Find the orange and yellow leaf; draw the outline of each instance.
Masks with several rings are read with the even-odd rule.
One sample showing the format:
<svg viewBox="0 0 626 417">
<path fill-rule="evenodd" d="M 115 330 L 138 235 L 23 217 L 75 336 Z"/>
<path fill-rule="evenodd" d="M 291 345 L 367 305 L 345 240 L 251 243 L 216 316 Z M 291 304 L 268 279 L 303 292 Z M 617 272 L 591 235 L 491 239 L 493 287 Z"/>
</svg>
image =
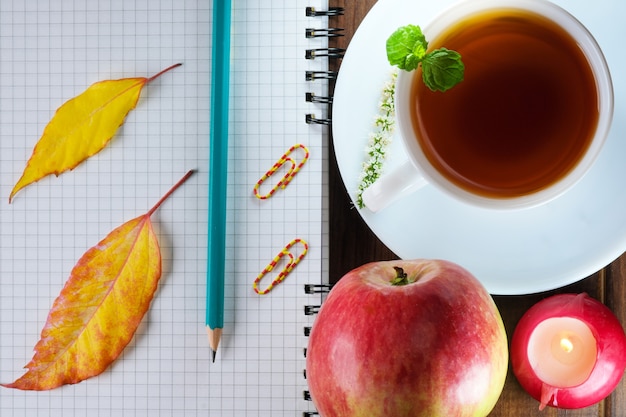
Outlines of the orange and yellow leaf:
<svg viewBox="0 0 626 417">
<path fill-rule="evenodd" d="M 75 266 L 67 283 L 54 303 L 35 349 L 35 356 L 26 366 L 28 372 L 13 383 L 5 386 L 27 390 L 47 390 L 66 384 L 73 384 L 103 372 L 110 363 L 115 360 L 130 341 L 149 305 L 161 274 L 160 250 L 149 219 L 144 215 L 128 222 L 116 229 L 96 246 L 87 251 Z"/>
<path fill-rule="evenodd" d="M 25 390 L 49 390 L 65 384 L 73 384 L 102 373 L 120 354 L 130 341 L 151 303 L 161 275 L 161 256 L 158 242 L 149 217 L 171 193 L 194 172 L 190 171 L 146 214 L 129 221 L 120 226 L 84 254 L 74 267 L 66 284 L 53 304 L 32 359 L 25 367 L 29 370 L 14 382 L 3 386 Z"/>
<path fill-rule="evenodd" d="M 16 193 L 28 185 L 52 174 L 59 175 L 63 172 L 73 169 L 83 161 L 102 150 L 108 143 L 122 124 L 130 111 L 135 108 L 142 90 L 146 84 L 167 71 L 180 65 L 176 64 L 149 78 L 129 78 L 96 82 L 81 94 L 63 104 L 57 111 L 44 130 L 43 134 L 36 145 L 22 175 L 11 192 L 8 202 L 11 202 Z"/>
</svg>

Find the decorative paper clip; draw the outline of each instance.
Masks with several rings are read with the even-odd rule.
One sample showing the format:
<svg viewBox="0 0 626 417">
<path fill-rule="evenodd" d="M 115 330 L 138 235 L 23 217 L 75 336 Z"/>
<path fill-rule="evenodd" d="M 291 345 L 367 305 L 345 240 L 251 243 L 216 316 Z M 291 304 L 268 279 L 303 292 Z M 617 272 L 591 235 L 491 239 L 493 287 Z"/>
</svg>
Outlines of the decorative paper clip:
<svg viewBox="0 0 626 417">
<path fill-rule="evenodd" d="M 273 259 L 256 278 L 253 284 L 253 288 L 256 293 L 262 295 L 266 294 L 272 290 L 276 285 L 280 284 L 305 256 L 308 250 L 308 244 L 304 239 L 296 238 L 287 244 Z M 284 256 L 287 256 L 289 259 L 287 263 L 268 287 L 263 290 L 258 289 L 258 284 L 265 275 L 274 269 Z M 303 249 L 299 256 L 294 256 L 289 249 L 297 243 L 303 244 Z"/>
<path fill-rule="evenodd" d="M 254 187 L 254 194 L 257 198 L 262 200 L 270 198 L 278 188 L 284 189 L 293 179 L 296 174 L 303 166 L 309 158 L 309 151 L 307 147 L 301 144 L 296 144 L 283 154 L 279 160 L 274 164 L 270 170 L 265 173 L 261 179 L 260 178 Z M 260 186 L 279 169 L 287 163 L 291 164 L 287 172 L 275 186 L 265 195 L 261 195 L 259 191 Z M 304 158 L 297 164 L 295 160 L 291 157 L 289 155 L 298 148 L 303 149 L 305 153 Z"/>
</svg>

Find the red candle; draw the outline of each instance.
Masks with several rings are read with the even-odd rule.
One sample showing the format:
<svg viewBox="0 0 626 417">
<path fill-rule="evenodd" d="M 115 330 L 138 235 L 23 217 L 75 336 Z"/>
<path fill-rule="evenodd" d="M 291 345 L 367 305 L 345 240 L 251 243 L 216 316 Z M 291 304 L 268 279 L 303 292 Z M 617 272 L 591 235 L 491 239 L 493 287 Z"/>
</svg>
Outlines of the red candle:
<svg viewBox="0 0 626 417">
<path fill-rule="evenodd" d="M 609 395 L 620 381 L 626 367 L 626 335 L 617 317 L 603 304 L 585 294 L 561 294 L 544 299 L 529 309 L 519 322 L 513 334 L 511 345 L 511 360 L 514 374 L 524 389 L 534 398 L 540 402 L 540 410 L 548 406 L 570 409 L 587 407 L 600 401 Z"/>
</svg>

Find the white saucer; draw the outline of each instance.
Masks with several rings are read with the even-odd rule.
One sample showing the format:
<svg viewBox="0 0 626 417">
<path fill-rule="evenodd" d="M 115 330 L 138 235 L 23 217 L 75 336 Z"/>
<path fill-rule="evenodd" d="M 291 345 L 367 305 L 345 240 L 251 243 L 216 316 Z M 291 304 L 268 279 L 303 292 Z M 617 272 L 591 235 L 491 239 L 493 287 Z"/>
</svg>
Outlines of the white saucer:
<svg viewBox="0 0 626 417">
<path fill-rule="evenodd" d="M 365 209 L 359 210 L 363 219 L 382 242 L 403 259 L 428 258 L 446 259 L 458 263 L 473 273 L 492 294 L 508 295 L 533 293 L 553 289 L 575 282 L 592 274 L 610 263 L 626 250 L 626 127 L 624 119 L 626 101 L 626 58 L 623 53 L 622 39 L 626 39 L 626 25 L 621 24 L 621 18 L 626 15 L 626 3 L 622 0 L 600 0 L 592 3 L 586 0 L 564 1 L 555 1 L 575 16 L 593 33 L 604 52 L 613 78 L 615 98 L 615 111 L 612 128 L 605 146 L 596 164 L 583 180 L 563 196 L 541 207 L 517 211 L 492 211 L 468 206 L 453 200 L 428 186 L 376 214 Z M 386 59 L 385 40 L 399 26 L 411 23 L 424 27 L 437 14 L 455 2 L 451 0 L 380 0 L 374 6 L 355 33 L 342 63 L 334 94 L 333 116 L 333 137 L 340 173 L 354 201 L 368 140 L 378 108 L 383 85 L 389 80 L 392 69 Z M 406 159 L 400 140 L 396 137 L 390 147 L 390 156 L 385 165 L 386 171 L 398 165 Z"/>
</svg>

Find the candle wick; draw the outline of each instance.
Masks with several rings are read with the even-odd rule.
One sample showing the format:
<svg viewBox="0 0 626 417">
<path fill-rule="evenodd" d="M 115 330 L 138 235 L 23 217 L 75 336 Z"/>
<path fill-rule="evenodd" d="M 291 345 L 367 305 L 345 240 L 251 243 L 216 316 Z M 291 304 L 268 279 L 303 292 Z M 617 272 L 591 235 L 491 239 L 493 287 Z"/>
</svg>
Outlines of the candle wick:
<svg viewBox="0 0 626 417">
<path fill-rule="evenodd" d="M 567 338 L 562 338 L 560 342 L 560 345 L 564 352 L 569 353 L 570 353 L 573 351 L 574 347 L 573 343 Z"/>
</svg>

